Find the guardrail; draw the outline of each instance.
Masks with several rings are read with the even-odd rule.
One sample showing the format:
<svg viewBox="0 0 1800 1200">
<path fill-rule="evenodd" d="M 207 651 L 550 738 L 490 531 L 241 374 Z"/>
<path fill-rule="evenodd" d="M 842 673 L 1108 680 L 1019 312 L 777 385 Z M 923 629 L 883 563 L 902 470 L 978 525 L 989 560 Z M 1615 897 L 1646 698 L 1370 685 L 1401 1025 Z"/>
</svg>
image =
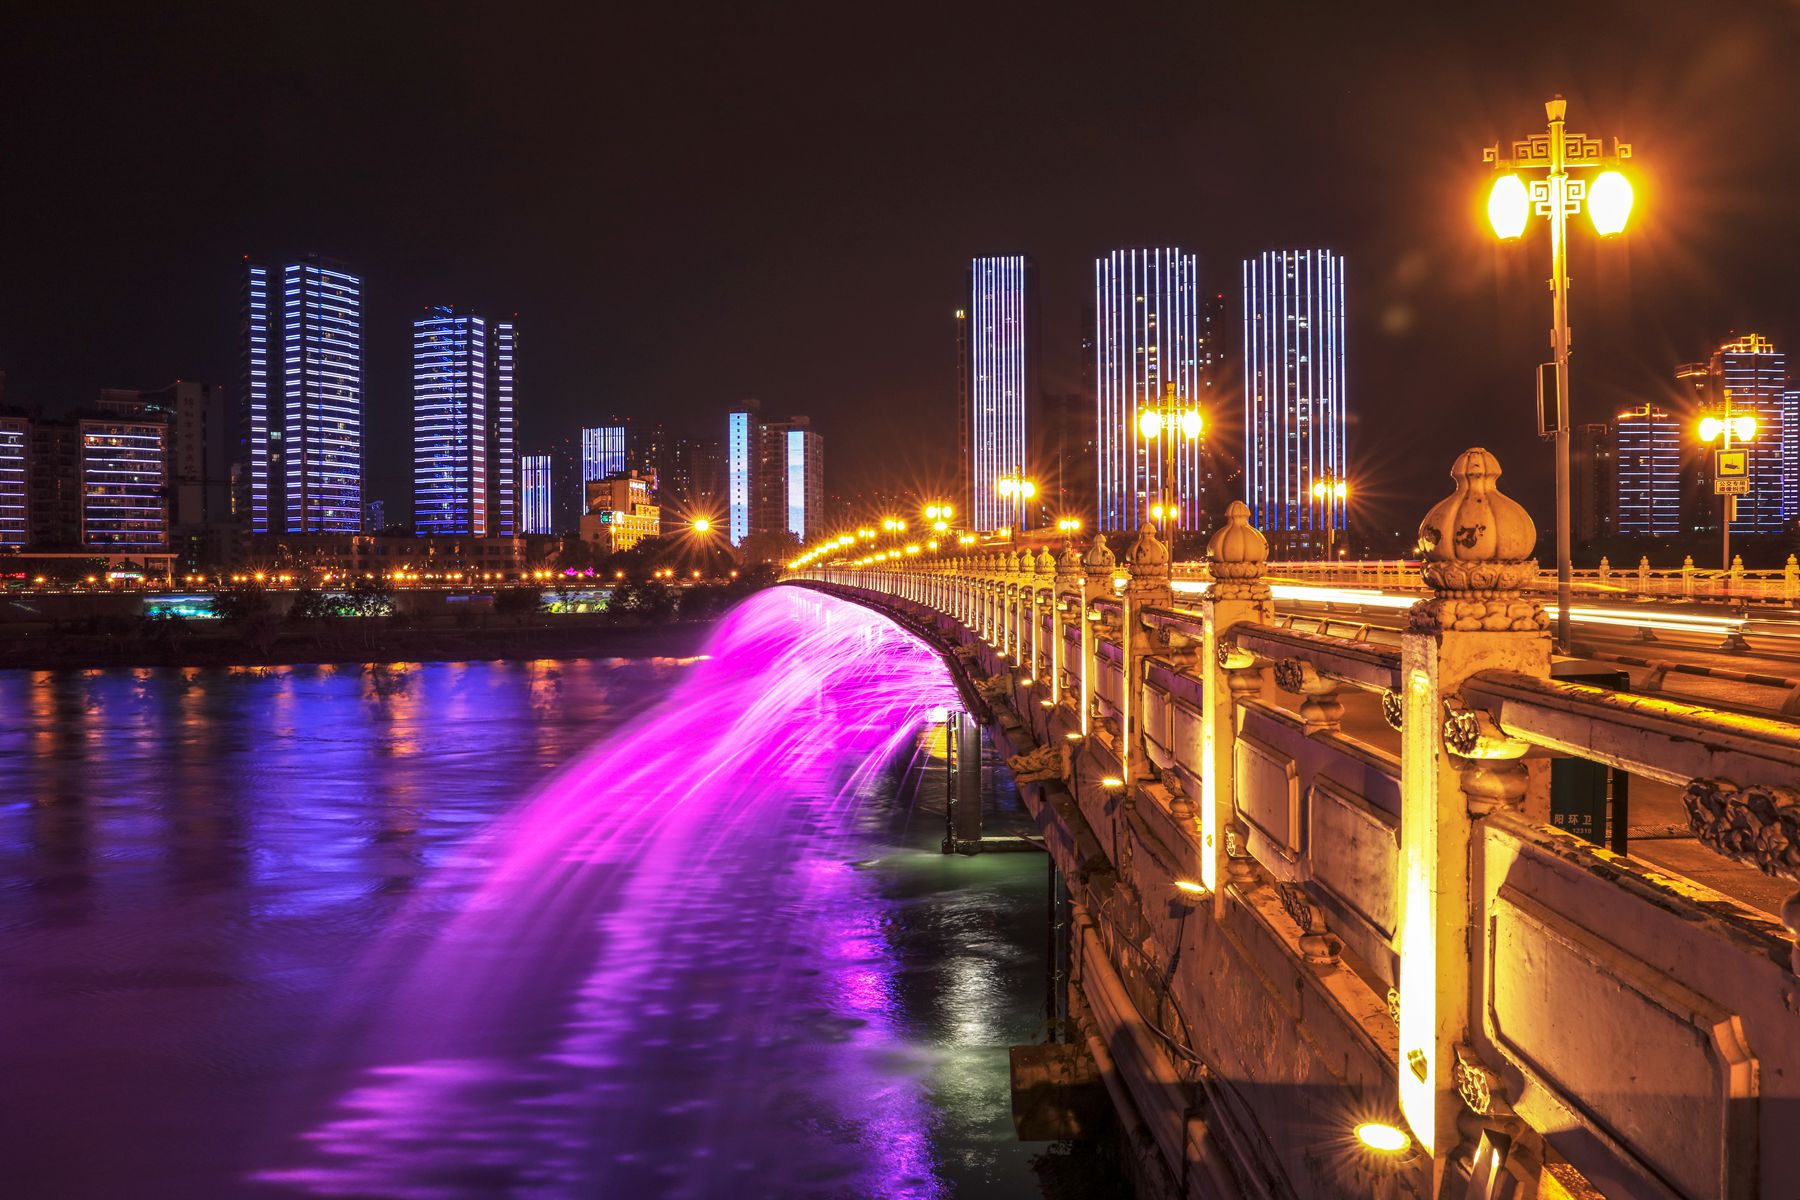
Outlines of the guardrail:
<svg viewBox="0 0 1800 1200">
<path fill-rule="evenodd" d="M 1195 576 L 1145 532 L 1120 566 L 1100 539 L 1085 554 L 1003 555 L 809 571 L 806 577 L 932 620 L 966 642 L 984 691 L 1013 711 L 1028 745 L 1012 761 L 1024 781 L 1060 781 L 1088 835 L 1051 841 L 1105 847 L 1106 869 L 1138 902 L 1132 951 L 1166 968 L 1165 1002 L 1179 1010 L 1193 1056 L 1235 1144 L 1267 1144 L 1268 1164 L 1297 1195 L 1367 1189 L 1368 1161 L 1321 1152 L 1318 1130 L 1336 1112 L 1403 1120 L 1419 1153 L 1379 1169 L 1418 1176 L 1419 1195 L 1478 1160 L 1499 1177 L 1585 1179 L 1603 1194 L 1674 1197 L 1800 1195 L 1800 1151 L 1790 1121 L 1800 1097 L 1799 894 L 1776 917 L 1551 827 L 1547 754 L 1577 756 L 1680 788 L 1693 835 L 1718 858 L 1800 881 L 1800 724 L 1551 680 L 1548 630 L 1525 559 L 1497 557 L 1505 544 L 1530 546 L 1530 519 L 1492 488 L 1492 457 L 1473 450 L 1458 462 L 1458 488 L 1421 527 L 1440 530 L 1475 493 L 1487 501 L 1488 540 L 1436 547 L 1416 577 L 1421 596 L 1397 645 L 1284 627 L 1274 618 L 1267 582 L 1294 564 L 1272 564 L 1240 504 L 1209 547 L 1207 592 L 1177 610 L 1170 583 Z M 1366 575 L 1329 563 L 1328 582 L 1394 588 L 1407 564 L 1373 564 Z M 1074 886 L 1102 868 L 1058 859 Z"/>
</svg>

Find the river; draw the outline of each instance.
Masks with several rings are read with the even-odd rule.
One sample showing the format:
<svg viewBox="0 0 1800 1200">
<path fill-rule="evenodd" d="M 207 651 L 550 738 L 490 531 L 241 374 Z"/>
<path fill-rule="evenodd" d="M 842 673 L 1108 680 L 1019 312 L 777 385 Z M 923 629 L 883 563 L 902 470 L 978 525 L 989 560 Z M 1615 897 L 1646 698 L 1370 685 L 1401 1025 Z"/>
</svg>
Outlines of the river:
<svg viewBox="0 0 1800 1200">
<path fill-rule="evenodd" d="M 1041 1037 L 1045 860 L 1036 854 L 942 857 L 941 782 L 931 775 L 931 713 L 954 701 L 942 666 L 919 644 L 855 606 L 781 587 L 733 610 L 700 659 L 564 660 L 186 670 L 0 673 L 0 1162 L 8 1195 L 65 1200 L 176 1197 L 1027 1197 L 1079 1193 L 1084 1159 L 1013 1140 L 1008 1111 L 1006 1046 Z M 1003 789 L 995 821 L 1021 820 Z"/>
</svg>

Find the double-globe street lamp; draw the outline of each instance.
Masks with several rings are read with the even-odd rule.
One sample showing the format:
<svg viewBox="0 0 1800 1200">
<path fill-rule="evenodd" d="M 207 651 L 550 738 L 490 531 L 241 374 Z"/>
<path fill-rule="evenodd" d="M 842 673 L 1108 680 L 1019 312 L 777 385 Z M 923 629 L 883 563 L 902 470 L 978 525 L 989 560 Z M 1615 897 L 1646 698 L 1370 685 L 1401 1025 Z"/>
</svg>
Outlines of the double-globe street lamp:
<svg viewBox="0 0 1800 1200">
<path fill-rule="evenodd" d="M 1015 516 L 1010 526 L 1015 533 L 1022 532 L 1025 524 L 1026 504 L 1036 496 L 1038 490 L 1036 482 L 1018 473 L 1001 477 L 996 482 L 996 490 L 1001 497 L 1010 501 Z"/>
<path fill-rule="evenodd" d="M 1511 143 L 1511 156 L 1502 156 L 1498 144 L 1483 149 L 1483 160 L 1498 170 L 1486 207 L 1495 234 L 1504 241 L 1521 237 L 1533 211 L 1548 218 L 1551 236 L 1552 347 L 1555 390 L 1540 403 L 1540 436 L 1554 437 L 1558 574 L 1557 642 L 1564 650 L 1569 646 L 1571 587 L 1569 361 L 1567 217 L 1586 209 L 1598 234 L 1608 237 L 1623 232 L 1633 204 L 1632 184 L 1614 166 L 1632 156 L 1631 146 L 1614 138 L 1612 154 L 1605 153 L 1600 139 L 1565 131 L 1566 100 L 1559 95 L 1546 103 L 1547 130 Z M 1591 178 L 1571 178 L 1569 168 L 1607 167 Z M 1543 178 L 1522 179 L 1520 172 L 1543 172 Z"/>
<path fill-rule="evenodd" d="M 1165 540 L 1172 546 L 1172 533 L 1179 516 L 1179 501 L 1177 485 L 1177 449 L 1179 441 L 1199 439 L 1204 429 L 1204 418 L 1198 407 L 1183 402 L 1178 396 L 1176 383 L 1166 383 L 1160 405 L 1140 408 L 1137 419 L 1138 433 L 1147 442 L 1160 442 L 1163 450 L 1160 497 L 1155 503 L 1147 500 L 1149 516 L 1155 520 Z"/>
<path fill-rule="evenodd" d="M 1335 531 L 1336 517 L 1347 510 L 1348 483 L 1344 480 L 1325 476 L 1314 480 L 1311 489 L 1312 497 L 1321 505 L 1327 537 L 1326 556 L 1328 560 L 1335 560 Z"/>
</svg>

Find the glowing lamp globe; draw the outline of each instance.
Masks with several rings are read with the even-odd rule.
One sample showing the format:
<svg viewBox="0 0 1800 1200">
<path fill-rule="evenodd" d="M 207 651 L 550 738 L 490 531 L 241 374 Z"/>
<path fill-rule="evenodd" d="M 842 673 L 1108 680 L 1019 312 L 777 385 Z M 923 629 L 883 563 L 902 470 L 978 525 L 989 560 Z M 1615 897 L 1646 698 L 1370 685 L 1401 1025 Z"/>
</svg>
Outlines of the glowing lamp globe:
<svg viewBox="0 0 1800 1200">
<path fill-rule="evenodd" d="M 1183 435 L 1190 438 L 1198 437 L 1203 431 L 1203 418 L 1200 412 L 1196 410 L 1190 410 L 1183 413 L 1180 420 L 1180 427 Z"/>
<path fill-rule="evenodd" d="M 1034 482 L 1027 480 L 1019 484 L 1019 492 L 1022 498 L 1029 500 L 1035 496 L 1037 492 L 1037 488 Z"/>
<path fill-rule="evenodd" d="M 710 530 L 711 524 L 707 518 L 698 518 L 693 521 L 692 526 L 695 532 L 700 533 L 705 533 Z"/>
<path fill-rule="evenodd" d="M 1710 443 L 1719 437 L 1723 429 L 1723 422 L 1718 418 L 1709 416 L 1701 419 L 1698 429 L 1698 434 L 1701 441 Z"/>
<path fill-rule="evenodd" d="M 1623 174 L 1615 170 L 1608 170 L 1595 177 L 1588 185 L 1587 208 L 1596 232 L 1603 236 L 1612 236 L 1624 232 L 1633 204 L 1634 196 L 1630 182 Z"/>
<path fill-rule="evenodd" d="M 1530 198 L 1524 181 L 1518 175 L 1501 175 L 1496 178 L 1488 200 L 1487 210 L 1490 223 L 1497 237 L 1503 240 L 1511 240 L 1523 235 L 1530 213 Z"/>
<path fill-rule="evenodd" d="M 1337 481 L 1333 487 L 1334 496 L 1339 499 L 1344 499 L 1347 495 L 1347 483 L 1343 481 Z"/>
<path fill-rule="evenodd" d="M 1161 415 L 1154 410 L 1144 410 L 1138 418 L 1138 428 L 1141 435 L 1146 439 L 1153 439 L 1159 436 L 1162 426 Z"/>
<path fill-rule="evenodd" d="M 1736 438 L 1741 441 L 1752 441 L 1757 430 L 1757 423 L 1755 417 L 1746 415 L 1733 418 L 1733 432 Z"/>
</svg>

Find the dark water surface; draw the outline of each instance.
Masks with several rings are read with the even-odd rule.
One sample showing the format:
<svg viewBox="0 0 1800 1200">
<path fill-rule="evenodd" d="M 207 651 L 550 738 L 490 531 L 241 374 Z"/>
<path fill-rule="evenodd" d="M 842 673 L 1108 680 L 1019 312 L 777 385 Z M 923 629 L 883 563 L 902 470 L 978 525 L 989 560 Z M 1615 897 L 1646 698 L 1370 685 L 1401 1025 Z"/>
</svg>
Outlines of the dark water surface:
<svg viewBox="0 0 1800 1200">
<path fill-rule="evenodd" d="M 1045 859 L 1038 855 L 939 856 L 941 782 L 913 789 L 932 747 L 919 739 L 945 681 L 928 654 L 858 610 L 777 588 L 728 617 L 709 658 L 0 674 L 0 1195 L 38 1198 L 299 1196 L 1040 1196 L 1030 1146 L 1011 1138 L 1005 1047 L 1040 1036 Z"/>
</svg>

